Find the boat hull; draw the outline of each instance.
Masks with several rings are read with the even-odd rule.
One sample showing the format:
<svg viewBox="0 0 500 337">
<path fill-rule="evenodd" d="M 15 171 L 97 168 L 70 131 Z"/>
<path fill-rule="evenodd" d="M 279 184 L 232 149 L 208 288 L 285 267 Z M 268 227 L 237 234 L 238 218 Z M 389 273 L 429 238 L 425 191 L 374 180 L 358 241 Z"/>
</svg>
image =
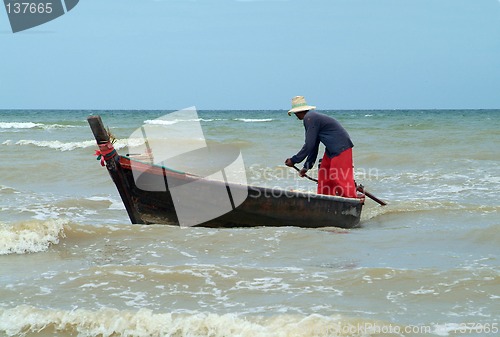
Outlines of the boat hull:
<svg viewBox="0 0 500 337">
<path fill-rule="evenodd" d="M 270 226 L 294 226 L 315 228 L 332 226 L 346 228 L 358 227 L 364 199 L 347 198 L 306 193 L 273 188 L 266 188 L 254 186 L 230 185 L 230 190 L 246 189 L 247 197 L 242 203 L 227 213 L 195 226 L 224 228 L 239 227 Z M 141 171 L 140 179 L 144 181 L 167 181 L 175 186 L 189 183 L 197 179 L 190 176 L 168 171 L 161 167 L 153 166 L 138 162 L 132 162 L 130 158 L 120 156 L 117 160 L 117 169 L 121 170 L 129 193 L 131 203 L 137 216 L 135 223 L 180 225 L 174 203 L 167 183 L 164 191 L 152 191 L 139 188 L 133 174 L 133 169 Z M 197 191 L 193 191 L 193 203 L 183 203 L 183 213 L 199 213 L 205 207 L 216 207 L 228 200 L 218 200 L 216 195 L 208 200 L 196 200 L 196 195 L 210 195 L 210 191 L 225 187 L 223 182 L 206 180 L 197 180 Z M 138 183 L 144 188 L 144 182 Z M 157 179 L 160 175 L 164 179 Z"/>
</svg>

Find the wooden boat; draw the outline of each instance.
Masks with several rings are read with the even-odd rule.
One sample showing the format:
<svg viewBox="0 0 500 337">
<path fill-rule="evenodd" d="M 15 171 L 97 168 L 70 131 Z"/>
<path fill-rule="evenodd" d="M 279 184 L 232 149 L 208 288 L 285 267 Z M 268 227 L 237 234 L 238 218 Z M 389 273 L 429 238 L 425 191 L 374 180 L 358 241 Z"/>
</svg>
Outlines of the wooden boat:
<svg viewBox="0 0 500 337">
<path fill-rule="evenodd" d="M 364 204 L 364 195 L 359 198 L 348 198 L 253 186 L 233 185 L 225 187 L 232 191 L 247 189 L 248 197 L 238 206 L 233 208 L 228 212 L 212 219 L 195 225 L 202 227 L 224 228 L 239 227 L 272 226 L 293 226 L 310 228 L 329 227 L 353 228 L 359 225 L 362 208 Z M 132 169 L 141 171 L 141 179 L 157 182 L 159 178 L 166 182 L 168 177 L 169 184 L 180 185 L 192 182 L 198 178 L 189 174 L 172 170 L 164 167 L 141 162 L 127 156 L 120 156 L 114 148 L 99 116 L 89 116 L 88 121 L 96 140 L 108 171 L 116 186 L 127 211 L 132 224 L 160 224 L 179 225 L 179 220 L 176 212 L 172 195 L 168 187 L 163 191 L 152 191 L 139 188 Z M 223 202 L 215 197 L 205 202 L 187 202 L 193 214 L 205 207 Z M 224 182 L 207 180 L 198 181 L 199 192 L 210 193 L 211 188 L 220 188 Z"/>
</svg>

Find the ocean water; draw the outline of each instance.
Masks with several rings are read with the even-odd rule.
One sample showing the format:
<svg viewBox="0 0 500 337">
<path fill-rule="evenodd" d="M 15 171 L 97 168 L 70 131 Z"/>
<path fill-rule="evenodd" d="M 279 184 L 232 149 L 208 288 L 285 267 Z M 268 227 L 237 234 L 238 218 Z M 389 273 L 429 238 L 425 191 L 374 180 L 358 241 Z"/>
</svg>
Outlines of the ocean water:
<svg viewBox="0 0 500 337">
<path fill-rule="evenodd" d="M 0 117 L 0 336 L 416 336 L 498 336 L 500 327 L 500 216 L 500 110 L 400 111 L 322 111 L 339 119 L 353 139 L 356 180 L 389 205 L 383 208 L 367 198 L 359 228 L 348 230 L 336 228 L 308 229 L 286 227 L 276 228 L 216 229 L 131 225 L 114 185 L 93 154 L 97 148 L 85 118 L 98 113 L 117 139 L 116 147 L 121 154 L 127 153 L 127 138 L 143 124 L 149 124 L 170 111 L 2 111 Z M 316 185 L 283 165 L 284 160 L 299 151 L 305 137 L 301 122 L 282 111 L 199 111 L 200 122 L 207 140 L 237 145 L 242 151 L 249 184 L 314 191 Z"/>
</svg>

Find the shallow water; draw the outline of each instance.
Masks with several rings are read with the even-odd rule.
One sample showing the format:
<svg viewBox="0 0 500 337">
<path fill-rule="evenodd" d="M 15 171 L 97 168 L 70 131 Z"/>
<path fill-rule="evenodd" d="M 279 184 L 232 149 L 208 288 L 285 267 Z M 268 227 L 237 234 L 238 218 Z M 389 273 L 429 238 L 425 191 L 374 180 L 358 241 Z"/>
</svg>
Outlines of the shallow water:
<svg viewBox="0 0 500 337">
<path fill-rule="evenodd" d="M 126 140 L 135 129 L 163 115 L 164 111 L 0 111 L 0 334 L 38 336 L 400 336 L 493 336 L 498 329 L 500 289 L 498 250 L 500 227 L 497 191 L 500 187 L 500 111 L 326 111 L 344 124 L 355 144 L 356 180 L 363 183 L 367 189 L 390 204 L 384 208 L 367 199 L 359 229 L 345 230 L 336 228 L 314 229 L 289 228 L 213 229 L 131 225 L 113 183 L 93 155 L 96 146 L 85 118 L 92 113 L 100 114 L 118 140 L 116 146 L 122 154 L 127 152 Z M 282 111 L 201 111 L 200 120 L 206 139 L 240 146 L 250 184 L 314 191 L 315 185 L 284 166 L 283 160 L 297 152 L 304 141 L 302 124 Z"/>
</svg>

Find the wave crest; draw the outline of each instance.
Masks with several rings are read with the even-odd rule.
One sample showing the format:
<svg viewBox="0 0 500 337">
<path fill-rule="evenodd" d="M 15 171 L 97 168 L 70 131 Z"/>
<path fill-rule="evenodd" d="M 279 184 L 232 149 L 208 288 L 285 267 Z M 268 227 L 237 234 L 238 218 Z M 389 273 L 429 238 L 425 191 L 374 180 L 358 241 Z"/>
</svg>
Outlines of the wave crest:
<svg viewBox="0 0 500 337">
<path fill-rule="evenodd" d="M 75 142 L 64 142 L 57 140 L 49 141 L 27 140 L 20 140 L 13 144 L 15 145 L 24 146 L 33 146 L 52 149 L 57 150 L 62 152 L 67 151 L 72 151 L 78 149 L 93 148 L 91 147 L 97 148 L 95 140 L 91 140 Z M 140 145 L 144 143 L 144 139 L 119 139 L 114 145 L 115 149 L 119 150 L 128 146 L 136 146 Z M 7 140 L 2 143 L 2 145 L 12 146 L 13 142 L 11 140 Z"/>
<path fill-rule="evenodd" d="M 400 325 L 379 321 L 345 317 L 340 315 L 328 316 L 313 314 L 308 316 L 300 315 L 281 315 L 265 317 L 258 316 L 252 317 L 241 317 L 236 314 L 217 314 L 193 312 L 185 313 L 161 313 L 157 314 L 148 309 L 141 309 L 137 312 L 133 312 L 107 308 L 96 310 L 78 309 L 69 311 L 65 310 L 43 309 L 25 305 L 10 309 L 0 309 L 0 331 L 4 331 L 10 336 L 23 334 L 50 332 L 55 335 L 104 336 L 208 336 L 216 337 L 229 336 L 252 337 L 315 335 L 313 336 L 344 336 L 361 335 L 366 336 L 379 335 L 376 330 L 369 327 L 390 328 L 401 327 Z M 369 329 L 363 329 L 364 324 Z"/>
<path fill-rule="evenodd" d="M 0 122 L 0 129 L 34 129 L 32 128 L 39 129 L 43 129 L 47 130 L 49 129 L 70 128 L 74 128 L 78 126 L 72 125 L 50 124 L 37 123 L 31 122 Z"/>
<path fill-rule="evenodd" d="M 43 124 L 30 122 L 1 122 L 0 125 L 0 129 L 29 129 L 43 126 Z"/>
<path fill-rule="evenodd" d="M 65 220 L 58 219 L 56 220 L 48 220 L 44 221 L 34 220 L 26 222 L 22 222 L 11 224 L 6 224 L 0 223 L 0 255 L 33 253 L 46 251 L 51 244 L 58 244 L 60 239 L 65 237 L 64 229 L 68 222 Z"/>
<path fill-rule="evenodd" d="M 46 147 L 62 151 L 69 151 L 74 150 L 78 148 L 86 148 L 91 147 L 96 145 L 95 141 L 70 142 L 52 141 L 47 141 L 25 140 L 21 140 L 15 143 L 17 145 L 32 145 L 40 147 Z"/>
</svg>

